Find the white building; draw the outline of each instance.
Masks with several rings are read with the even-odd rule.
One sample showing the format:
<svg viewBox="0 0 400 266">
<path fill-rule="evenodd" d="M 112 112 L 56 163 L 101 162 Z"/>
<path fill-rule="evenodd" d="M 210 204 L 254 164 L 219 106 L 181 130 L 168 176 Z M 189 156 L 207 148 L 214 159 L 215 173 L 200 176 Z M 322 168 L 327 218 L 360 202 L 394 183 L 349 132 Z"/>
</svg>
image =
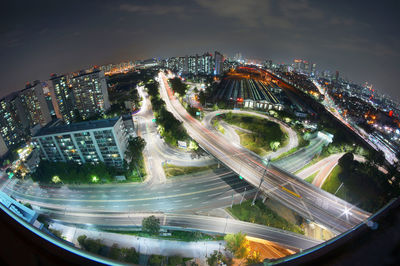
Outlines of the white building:
<svg viewBox="0 0 400 266">
<path fill-rule="evenodd" d="M 67 125 L 61 125 L 52 124 L 41 129 L 32 139 L 40 149 L 42 158 L 51 161 L 60 161 L 64 162 L 71 161 L 81 164 L 86 163 L 94 163 L 103 162 L 107 165 L 118 167 L 122 167 L 124 158 L 124 154 L 126 150 L 128 142 L 128 135 L 125 129 L 122 117 L 117 118 L 74 123 Z"/>
</svg>

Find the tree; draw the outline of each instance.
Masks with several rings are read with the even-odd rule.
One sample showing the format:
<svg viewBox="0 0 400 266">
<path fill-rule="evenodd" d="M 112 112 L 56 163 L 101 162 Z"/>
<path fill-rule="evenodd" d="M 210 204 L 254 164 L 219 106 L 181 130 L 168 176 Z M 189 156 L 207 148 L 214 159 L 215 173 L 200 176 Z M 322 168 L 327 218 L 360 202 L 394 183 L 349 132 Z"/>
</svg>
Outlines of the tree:
<svg viewBox="0 0 400 266">
<path fill-rule="evenodd" d="M 200 91 L 198 95 L 199 97 L 199 101 L 204 107 L 206 100 L 206 95 L 204 91 Z"/>
<path fill-rule="evenodd" d="M 207 264 L 210 266 L 217 266 L 222 259 L 222 253 L 215 250 L 214 250 L 213 254 L 210 255 L 207 259 Z"/>
<path fill-rule="evenodd" d="M 154 81 L 153 82 L 147 83 L 146 86 L 147 90 L 149 95 L 153 97 L 157 97 L 159 95 L 158 86 L 159 86 L 158 82 Z"/>
<path fill-rule="evenodd" d="M 77 240 L 78 240 L 79 244 L 86 250 L 93 253 L 99 254 L 101 249 L 103 246 L 100 241 L 99 239 L 91 239 L 86 237 L 88 236 L 84 235 L 80 235 L 82 236 L 79 236 Z"/>
<path fill-rule="evenodd" d="M 173 256 L 170 256 L 168 259 L 168 264 L 169 266 L 173 266 L 183 264 L 183 258 L 181 256 L 177 255 Z"/>
<path fill-rule="evenodd" d="M 129 140 L 127 149 L 125 153 L 126 157 L 132 162 L 141 159 L 142 155 L 142 152 L 146 144 L 145 140 L 143 138 L 139 137 L 132 138 L 134 139 Z"/>
<path fill-rule="evenodd" d="M 176 77 L 174 78 L 169 80 L 171 85 L 172 89 L 181 96 L 184 96 L 186 92 L 187 88 L 185 84 L 183 83 L 182 82 L 180 78 Z"/>
<path fill-rule="evenodd" d="M 380 151 L 373 152 L 371 153 L 371 157 L 370 159 L 373 164 L 379 165 L 383 165 L 385 161 L 385 156 L 383 151 L 379 150 Z"/>
<path fill-rule="evenodd" d="M 158 234 L 160 229 L 160 220 L 153 215 L 152 216 L 142 219 L 142 229 L 143 231 L 153 235 Z"/>
<path fill-rule="evenodd" d="M 246 264 L 249 265 L 259 264 L 262 261 L 260 253 L 256 251 L 255 250 L 252 254 L 248 254 L 250 255 L 246 258 Z"/>
<path fill-rule="evenodd" d="M 83 247 L 84 244 L 87 237 L 86 235 L 80 235 L 77 239 L 79 244 Z"/>
<path fill-rule="evenodd" d="M 229 251 L 233 253 L 234 257 L 239 259 L 247 257 L 249 249 L 249 242 L 246 237 L 246 233 L 239 232 L 235 234 L 227 234 L 224 239 L 226 242 L 226 246 Z"/>
<path fill-rule="evenodd" d="M 164 257 L 161 255 L 152 255 L 149 257 L 148 264 L 151 266 L 158 266 L 162 264 Z"/>
<path fill-rule="evenodd" d="M 108 255 L 111 259 L 120 260 L 121 258 L 121 250 L 118 245 L 119 244 L 114 243 L 111 247 L 109 251 L 109 255 Z"/>
<path fill-rule="evenodd" d="M 343 155 L 338 161 L 339 166 L 340 166 L 346 170 L 352 170 L 353 166 L 354 159 L 354 155 L 350 152 Z"/>
<path fill-rule="evenodd" d="M 126 263 L 127 262 L 135 264 L 138 264 L 139 262 L 139 254 L 133 247 L 131 248 L 124 248 L 122 249 L 123 259 Z"/>
</svg>

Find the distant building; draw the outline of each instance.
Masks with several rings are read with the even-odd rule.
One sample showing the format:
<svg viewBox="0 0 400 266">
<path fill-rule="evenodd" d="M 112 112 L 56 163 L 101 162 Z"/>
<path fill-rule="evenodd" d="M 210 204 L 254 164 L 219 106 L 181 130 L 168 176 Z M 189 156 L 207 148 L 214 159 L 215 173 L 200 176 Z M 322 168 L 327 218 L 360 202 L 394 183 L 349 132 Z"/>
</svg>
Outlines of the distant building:
<svg viewBox="0 0 400 266">
<path fill-rule="evenodd" d="M 121 168 L 123 166 L 124 154 L 127 148 L 128 136 L 123 123 L 122 117 L 118 117 L 111 119 L 98 120 L 76 123 L 72 123 L 68 125 L 60 125 L 55 123 L 41 129 L 33 138 L 40 150 L 42 158 L 51 161 L 60 161 L 64 162 L 71 161 L 82 164 L 87 163 L 94 163 L 103 162 L 107 165 Z"/>
<path fill-rule="evenodd" d="M 198 69 L 199 71 L 198 64 L 198 57 L 197 55 L 195 56 L 191 56 L 187 57 L 188 63 L 188 73 L 190 73 L 196 75 L 198 74 Z"/>
<path fill-rule="evenodd" d="M 159 65 L 158 59 L 157 61 L 155 58 L 150 58 L 152 59 L 140 60 L 135 61 L 135 64 L 136 68 L 147 68 L 157 66 Z"/>
<path fill-rule="evenodd" d="M 214 75 L 219 75 L 223 74 L 223 64 L 224 58 L 222 54 L 216 51 L 215 50 L 214 63 Z"/>
<path fill-rule="evenodd" d="M 39 81 L 34 81 L 33 85 L 32 83 L 27 83 L 26 88 L 18 92 L 18 97 L 20 100 L 24 111 L 28 120 L 30 128 L 39 123 L 42 127 L 49 123 L 52 119 L 50 113 L 44 94 L 43 90 L 42 85 Z"/>
<path fill-rule="evenodd" d="M 242 56 L 240 52 L 238 53 L 236 53 L 234 57 L 234 61 L 241 61 L 242 60 Z"/>
<path fill-rule="evenodd" d="M 311 74 L 315 75 L 316 73 L 316 63 L 312 63 L 311 66 Z"/>
<path fill-rule="evenodd" d="M 272 68 L 272 60 L 265 60 L 264 65 L 265 68 L 270 69 Z"/>
<path fill-rule="evenodd" d="M 91 71 L 82 71 L 78 74 L 71 77 L 69 81 L 69 86 L 71 87 L 74 99 L 74 104 L 80 115 L 84 119 L 86 119 L 96 115 L 103 114 L 110 108 L 110 104 L 108 96 L 107 86 L 104 74 L 104 72 L 98 69 L 94 69 Z"/>
<path fill-rule="evenodd" d="M 298 73 L 308 74 L 308 75 L 312 74 L 314 75 L 316 71 L 316 63 L 312 63 L 308 61 L 300 59 L 295 59 L 293 64 L 292 65 L 295 71 L 300 72 Z"/>
<path fill-rule="evenodd" d="M 200 74 L 211 75 L 213 71 L 213 63 L 212 56 L 210 53 L 206 53 L 199 57 L 198 62 L 199 71 L 198 71 Z"/>
<path fill-rule="evenodd" d="M 336 71 L 335 76 L 335 81 L 338 82 L 339 80 L 339 71 Z"/>
</svg>

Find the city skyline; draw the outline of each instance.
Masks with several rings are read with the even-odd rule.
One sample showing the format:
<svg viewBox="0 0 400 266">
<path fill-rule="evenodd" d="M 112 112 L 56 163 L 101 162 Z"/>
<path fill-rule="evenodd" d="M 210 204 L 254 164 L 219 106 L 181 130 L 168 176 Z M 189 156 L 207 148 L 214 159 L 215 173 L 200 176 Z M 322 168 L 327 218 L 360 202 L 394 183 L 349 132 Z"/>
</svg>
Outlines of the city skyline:
<svg viewBox="0 0 400 266">
<path fill-rule="evenodd" d="M 2 59 L 1 73 L 2 87 L 0 91 L 1 96 L 23 88 L 25 82 L 38 79 L 42 80 L 49 79 L 51 73 L 63 73 L 75 71 L 91 65 L 99 65 L 133 59 L 160 58 L 218 51 L 228 55 L 233 55 L 240 51 L 245 58 L 262 60 L 271 59 L 279 63 L 292 63 L 295 58 L 303 58 L 316 62 L 319 70 L 339 71 L 342 76 L 358 83 L 368 82 L 380 91 L 400 99 L 400 94 L 397 90 L 396 77 L 400 72 L 397 62 L 400 58 L 397 49 L 399 42 L 396 32 L 399 21 L 395 13 L 400 5 L 394 1 L 387 2 L 385 6 L 377 6 L 371 1 L 363 2 L 362 6 L 342 1 L 331 3 L 321 3 L 314 1 L 289 2 L 285 1 L 250 1 L 245 3 L 219 1 L 171 1 L 167 4 L 163 1 L 120 1 L 111 3 L 102 1 L 80 3 L 78 8 L 77 2 L 57 3 L 50 2 L 32 3 L 22 1 L 6 4 L 7 13 L 2 18 L 1 50 L 0 55 Z"/>
</svg>

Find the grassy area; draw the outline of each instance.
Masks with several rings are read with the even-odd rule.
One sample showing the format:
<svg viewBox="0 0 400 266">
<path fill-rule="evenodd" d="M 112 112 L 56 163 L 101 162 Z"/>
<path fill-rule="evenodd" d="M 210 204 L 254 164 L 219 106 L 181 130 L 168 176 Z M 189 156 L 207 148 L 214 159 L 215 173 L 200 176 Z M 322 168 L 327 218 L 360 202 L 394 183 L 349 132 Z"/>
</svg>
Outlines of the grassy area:
<svg viewBox="0 0 400 266">
<path fill-rule="evenodd" d="M 341 183 L 339 179 L 339 175 L 341 174 L 342 170 L 341 166 L 338 165 L 334 167 L 334 168 L 331 172 L 328 177 L 325 181 L 321 188 L 324 190 L 333 194 L 336 192 L 339 187 Z"/>
<path fill-rule="evenodd" d="M 250 115 L 240 114 L 236 114 L 229 113 L 219 116 L 223 119 L 228 123 L 250 131 L 253 133 L 246 133 L 241 131 L 237 131 L 238 135 L 240 136 L 241 144 L 244 147 L 262 156 L 266 155 L 270 151 L 276 150 L 287 144 L 287 135 L 282 129 L 280 125 L 274 122 L 258 117 Z"/>
<path fill-rule="evenodd" d="M 166 236 L 160 235 L 155 236 L 145 232 L 139 231 L 132 231 L 112 230 L 105 230 L 105 231 L 113 233 L 123 234 L 128 235 L 132 235 L 149 238 L 154 238 L 168 240 L 173 240 L 189 242 L 211 240 L 209 241 L 218 240 L 223 240 L 225 236 L 221 235 L 213 235 L 204 233 L 197 231 L 181 231 L 177 230 L 171 231 L 168 232 L 172 234 L 170 236 Z"/>
<path fill-rule="evenodd" d="M 310 162 L 305 165 L 300 169 L 295 172 L 295 174 L 299 173 L 300 172 L 314 164 L 320 161 L 325 158 L 329 157 L 330 155 L 325 153 L 321 154 L 316 154 Z"/>
<path fill-rule="evenodd" d="M 276 161 L 287 156 L 292 154 L 298 150 L 299 148 L 300 147 L 295 147 L 286 152 L 281 154 L 280 155 L 276 157 L 271 159 L 272 163 L 274 161 Z"/>
<path fill-rule="evenodd" d="M 269 150 L 268 147 L 264 146 L 257 146 L 255 138 L 254 139 L 253 134 L 244 132 L 239 130 L 235 130 L 238 135 L 240 138 L 240 144 L 247 149 L 252 151 L 257 154 L 261 156 L 263 156 L 267 155 Z"/>
<path fill-rule="evenodd" d="M 309 182 L 307 183 L 312 183 L 316 176 L 318 175 L 319 171 L 316 171 L 316 172 L 304 179 L 304 181 Z"/>
<path fill-rule="evenodd" d="M 225 134 L 225 129 L 222 127 L 217 119 L 216 118 L 213 122 L 213 124 L 214 128 L 215 128 L 223 134 Z"/>
<path fill-rule="evenodd" d="M 300 149 L 309 145 L 310 143 L 310 141 L 304 139 L 302 134 L 298 132 L 296 132 L 298 137 L 298 146 L 293 148 L 288 151 L 284 153 L 283 153 L 277 157 L 271 159 L 271 161 L 276 161 L 290 155 L 294 153 Z"/>
<path fill-rule="evenodd" d="M 277 213 L 266 206 L 260 201 L 256 201 L 255 205 L 251 207 L 251 200 L 243 202 L 240 206 L 239 204 L 233 206 L 233 208 L 226 208 L 230 213 L 237 218 L 242 221 L 250 222 L 277 228 L 290 231 L 301 234 L 304 234 L 304 231 L 298 226 L 294 224 L 289 222 L 277 214 Z"/>
<path fill-rule="evenodd" d="M 190 174 L 203 171 L 209 170 L 217 168 L 217 164 L 212 165 L 208 166 L 196 167 L 192 166 L 188 167 L 184 166 L 179 166 L 168 164 L 164 164 L 163 167 L 165 173 L 167 178 L 177 176 Z"/>
</svg>

